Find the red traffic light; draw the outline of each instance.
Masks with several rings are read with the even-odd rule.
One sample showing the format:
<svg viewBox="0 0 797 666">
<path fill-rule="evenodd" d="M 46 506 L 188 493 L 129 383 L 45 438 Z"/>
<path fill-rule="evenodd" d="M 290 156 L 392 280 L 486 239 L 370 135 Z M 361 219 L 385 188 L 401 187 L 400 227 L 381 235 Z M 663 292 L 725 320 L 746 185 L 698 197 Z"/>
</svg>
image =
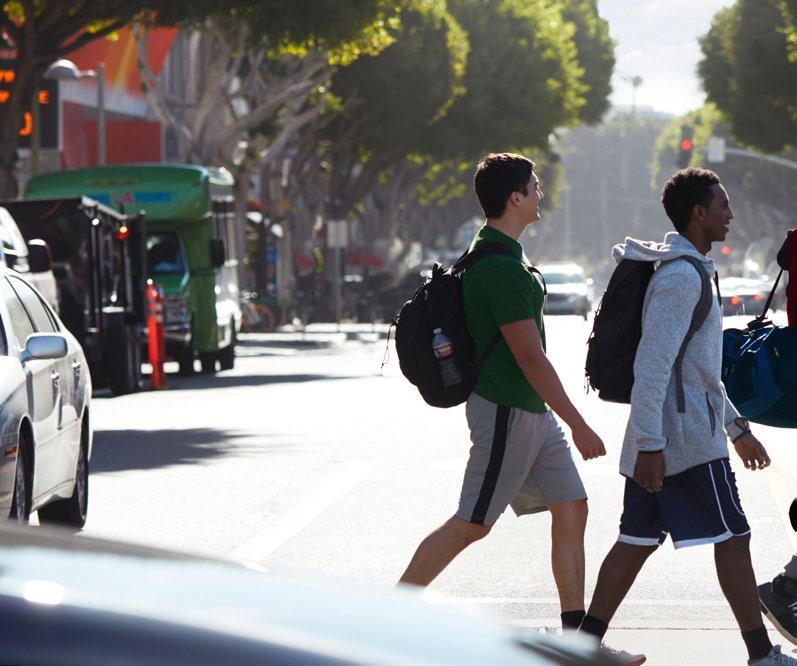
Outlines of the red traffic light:
<svg viewBox="0 0 797 666">
<path fill-rule="evenodd" d="M 727 245 L 723 245 L 720 250 L 722 255 L 727 257 L 730 253 L 731 252 L 731 248 Z"/>
<path fill-rule="evenodd" d="M 691 139 L 687 138 L 683 138 L 679 144 L 679 148 L 683 151 L 691 151 L 693 147 L 693 143 Z"/>
</svg>

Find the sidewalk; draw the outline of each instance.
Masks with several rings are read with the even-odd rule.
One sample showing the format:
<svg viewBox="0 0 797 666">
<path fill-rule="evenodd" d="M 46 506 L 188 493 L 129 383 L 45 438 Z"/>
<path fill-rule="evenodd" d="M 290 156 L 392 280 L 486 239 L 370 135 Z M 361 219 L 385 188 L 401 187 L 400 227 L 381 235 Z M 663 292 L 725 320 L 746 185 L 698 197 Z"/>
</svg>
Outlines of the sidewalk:
<svg viewBox="0 0 797 666">
<path fill-rule="evenodd" d="M 610 629 L 606 637 L 607 643 L 613 647 L 635 653 L 644 653 L 647 657 L 647 664 L 654 666 L 740 666 L 747 664 L 747 652 L 738 629 L 716 628 L 673 629 L 647 627 L 643 629 Z M 787 641 L 767 624 L 770 638 L 774 645 L 780 644 L 784 653 L 797 658 L 797 647 Z"/>
<path fill-rule="evenodd" d="M 277 331 L 269 333 L 241 333 L 240 341 L 267 345 L 280 346 L 326 347 L 352 340 L 366 342 L 375 342 L 386 339 L 390 325 L 382 323 L 369 324 L 347 323 L 314 323 L 301 328 L 290 325 L 281 326 Z"/>
<path fill-rule="evenodd" d="M 706 622 L 688 629 L 688 623 L 680 623 L 680 628 L 672 628 L 672 622 L 640 622 L 644 627 L 633 628 L 629 627 L 611 628 L 605 638 L 607 644 L 616 649 L 625 650 L 633 654 L 641 653 L 647 656 L 646 666 L 745 666 L 747 662 L 747 653 L 738 629 L 726 623 L 713 624 Z M 772 643 L 780 646 L 784 654 L 797 658 L 797 647 L 787 641 L 765 621 Z M 542 623 L 518 623 L 535 631 L 546 631 L 545 626 L 554 627 L 554 619 Z"/>
</svg>

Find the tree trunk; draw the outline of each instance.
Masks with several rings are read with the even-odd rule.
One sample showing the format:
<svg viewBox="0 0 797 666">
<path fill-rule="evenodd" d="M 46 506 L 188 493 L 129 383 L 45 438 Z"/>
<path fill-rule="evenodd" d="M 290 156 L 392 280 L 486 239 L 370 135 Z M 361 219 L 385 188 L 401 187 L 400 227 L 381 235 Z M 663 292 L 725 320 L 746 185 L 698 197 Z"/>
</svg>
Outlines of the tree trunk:
<svg viewBox="0 0 797 666">
<path fill-rule="evenodd" d="M 19 132 L 23 124 L 25 110 L 31 99 L 34 85 L 30 82 L 40 80 L 43 73 L 43 68 L 28 60 L 18 55 L 15 65 L 15 78 L 11 88 L 8 101 L 0 106 L 0 195 L 4 198 L 12 198 L 17 196 L 19 190 L 16 171 L 18 159 L 17 149 Z"/>
</svg>

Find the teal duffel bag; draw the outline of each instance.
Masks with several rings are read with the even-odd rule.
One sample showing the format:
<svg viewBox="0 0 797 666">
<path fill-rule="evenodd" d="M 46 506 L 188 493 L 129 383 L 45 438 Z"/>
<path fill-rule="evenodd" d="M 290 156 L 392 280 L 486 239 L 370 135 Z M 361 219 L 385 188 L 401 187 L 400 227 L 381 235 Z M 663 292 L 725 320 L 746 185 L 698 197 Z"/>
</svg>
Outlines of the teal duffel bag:
<svg viewBox="0 0 797 666">
<path fill-rule="evenodd" d="M 729 398 L 743 416 L 754 422 L 777 427 L 797 428 L 797 326 L 787 327 L 777 327 L 765 318 L 780 277 L 780 273 L 761 315 L 749 323 L 746 329 L 728 329 L 723 332 L 723 353 L 722 378 Z"/>
</svg>

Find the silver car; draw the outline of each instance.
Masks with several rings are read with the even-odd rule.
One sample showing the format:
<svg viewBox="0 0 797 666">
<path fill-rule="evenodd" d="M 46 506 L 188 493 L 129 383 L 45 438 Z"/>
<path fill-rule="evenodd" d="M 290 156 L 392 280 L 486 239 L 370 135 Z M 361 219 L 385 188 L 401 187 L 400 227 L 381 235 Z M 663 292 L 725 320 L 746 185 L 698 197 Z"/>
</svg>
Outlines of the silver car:
<svg viewBox="0 0 797 666">
<path fill-rule="evenodd" d="M 618 663 L 600 652 L 597 643 L 584 636 L 556 636 L 510 627 L 491 617 L 427 601 L 414 589 L 387 589 L 323 581 L 226 562 L 124 544 L 62 534 L 46 529 L 22 529 L 11 524 L 0 527 L 0 649 L 3 664 L 106 666 L 166 665 L 171 666 L 260 666 L 424 665 L 611 666 Z"/>
<path fill-rule="evenodd" d="M 544 312 L 548 314 L 574 314 L 582 316 L 586 320 L 592 306 L 590 295 L 591 279 L 585 279 L 583 269 L 579 265 L 571 263 L 558 263 L 556 264 L 542 264 L 537 267 L 544 277 L 547 289 L 547 295 L 544 306 Z"/>
<path fill-rule="evenodd" d="M 0 517 L 26 522 L 32 511 L 38 511 L 40 523 L 57 523 L 79 528 L 85 523 L 88 497 L 88 463 L 91 451 L 92 435 L 89 418 L 91 380 L 85 357 L 79 344 L 38 291 L 14 271 L 0 266 L 0 423 Z"/>
</svg>

